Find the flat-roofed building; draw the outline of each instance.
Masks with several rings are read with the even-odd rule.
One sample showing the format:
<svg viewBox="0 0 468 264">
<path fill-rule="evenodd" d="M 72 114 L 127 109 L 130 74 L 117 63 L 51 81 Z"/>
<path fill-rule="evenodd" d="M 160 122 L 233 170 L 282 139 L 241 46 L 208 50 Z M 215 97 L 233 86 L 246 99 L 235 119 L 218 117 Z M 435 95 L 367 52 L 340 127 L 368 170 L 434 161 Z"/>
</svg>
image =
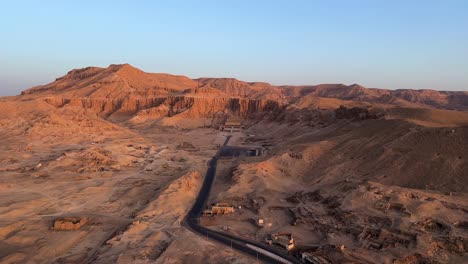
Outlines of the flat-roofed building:
<svg viewBox="0 0 468 264">
<path fill-rule="evenodd" d="M 235 132 L 240 132 L 244 127 L 241 121 L 237 119 L 228 119 L 224 124 L 222 127 L 223 132 L 224 131 Z"/>
<path fill-rule="evenodd" d="M 203 211 L 203 215 L 207 216 L 220 215 L 225 214 L 229 214 L 234 213 L 235 209 L 234 210 L 234 206 L 230 205 L 227 203 L 216 203 L 209 209 Z"/>
</svg>

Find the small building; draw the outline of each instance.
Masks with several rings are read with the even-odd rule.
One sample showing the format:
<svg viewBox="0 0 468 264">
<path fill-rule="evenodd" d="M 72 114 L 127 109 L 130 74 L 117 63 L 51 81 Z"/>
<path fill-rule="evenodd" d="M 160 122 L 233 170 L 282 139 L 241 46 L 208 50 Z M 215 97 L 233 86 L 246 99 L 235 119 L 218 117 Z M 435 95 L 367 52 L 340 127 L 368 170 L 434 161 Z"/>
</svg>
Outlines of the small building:
<svg viewBox="0 0 468 264">
<path fill-rule="evenodd" d="M 235 212 L 235 208 L 227 203 L 216 203 L 210 208 L 212 209 L 207 209 L 203 211 L 203 215 L 208 216 L 219 215 L 230 214 Z"/>
<path fill-rule="evenodd" d="M 295 246 L 294 240 L 292 234 L 290 233 L 276 233 L 278 234 L 269 235 L 265 238 L 265 242 L 270 245 L 275 245 L 279 246 L 288 250 L 292 250 Z"/>
<path fill-rule="evenodd" d="M 262 153 L 262 149 L 260 148 L 250 148 L 245 152 L 247 152 L 247 156 L 260 156 Z"/>
<path fill-rule="evenodd" d="M 259 218 L 258 221 L 258 225 L 261 227 L 265 226 L 264 225 L 264 219 L 263 218 Z"/>
<path fill-rule="evenodd" d="M 220 130 L 224 131 L 228 131 L 232 133 L 233 132 L 240 132 L 244 127 L 241 121 L 236 119 L 230 119 L 225 122 L 223 126 L 220 127 Z"/>
</svg>

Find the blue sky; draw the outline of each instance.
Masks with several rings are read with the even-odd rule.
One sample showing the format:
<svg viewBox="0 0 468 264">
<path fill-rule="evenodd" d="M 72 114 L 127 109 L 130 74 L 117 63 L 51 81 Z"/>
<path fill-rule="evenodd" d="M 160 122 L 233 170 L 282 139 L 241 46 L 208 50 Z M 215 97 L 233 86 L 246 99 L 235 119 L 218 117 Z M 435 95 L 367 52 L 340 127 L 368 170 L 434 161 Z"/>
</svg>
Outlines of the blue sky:
<svg viewBox="0 0 468 264">
<path fill-rule="evenodd" d="M 190 77 L 233 77 L 248 81 L 265 81 L 276 84 L 358 83 L 367 87 L 454 90 L 468 90 L 468 1 L 394 0 L 369 0 L 277 1 L 273 0 L 193 1 L 49 1 L 28 1 L 17 0 L 0 2 L 0 95 L 15 94 L 34 85 L 48 83 L 72 69 L 90 66 L 107 66 L 114 63 L 129 63 L 147 72 L 163 72 L 186 75 Z"/>
</svg>

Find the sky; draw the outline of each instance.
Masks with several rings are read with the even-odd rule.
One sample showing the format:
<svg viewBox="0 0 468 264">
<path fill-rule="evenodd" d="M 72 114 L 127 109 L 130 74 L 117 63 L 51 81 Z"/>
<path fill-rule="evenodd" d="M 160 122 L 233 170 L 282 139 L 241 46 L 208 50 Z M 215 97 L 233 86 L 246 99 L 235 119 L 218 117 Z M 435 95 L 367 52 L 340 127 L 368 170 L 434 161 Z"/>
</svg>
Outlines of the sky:
<svg viewBox="0 0 468 264">
<path fill-rule="evenodd" d="M 110 64 L 128 63 L 147 72 L 163 72 L 194 77 L 232 77 L 247 81 L 263 81 L 279 85 L 288 84 L 295 85 L 329 83 L 360 84 L 367 87 L 400 89 L 468 90 L 468 1 L 443 0 L 354 0 L 295 0 L 244 0 L 218 1 L 202 0 L 102 1 L 1 0 L 0 5 L 0 95 L 13 95 L 33 86 L 49 83 L 73 69 L 89 66 L 106 67 Z"/>
</svg>

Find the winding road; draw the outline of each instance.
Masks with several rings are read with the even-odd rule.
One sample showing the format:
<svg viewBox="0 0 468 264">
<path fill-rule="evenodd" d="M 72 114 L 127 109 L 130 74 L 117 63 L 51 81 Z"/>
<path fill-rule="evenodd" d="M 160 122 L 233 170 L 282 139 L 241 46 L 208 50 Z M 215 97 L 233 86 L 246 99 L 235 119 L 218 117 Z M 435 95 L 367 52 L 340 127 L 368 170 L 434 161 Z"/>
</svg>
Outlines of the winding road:
<svg viewBox="0 0 468 264">
<path fill-rule="evenodd" d="M 268 263 L 277 263 L 298 264 L 302 262 L 292 256 L 261 243 L 238 237 L 225 233 L 209 229 L 200 225 L 199 219 L 202 212 L 205 207 L 214 179 L 216 171 L 217 162 L 222 153 L 228 153 L 231 151 L 225 151 L 231 136 L 228 135 L 223 145 L 214 157 L 210 160 L 204 181 L 197 198 L 193 206 L 184 219 L 182 225 L 191 231 L 210 240 L 249 255 L 260 261 Z"/>
</svg>

